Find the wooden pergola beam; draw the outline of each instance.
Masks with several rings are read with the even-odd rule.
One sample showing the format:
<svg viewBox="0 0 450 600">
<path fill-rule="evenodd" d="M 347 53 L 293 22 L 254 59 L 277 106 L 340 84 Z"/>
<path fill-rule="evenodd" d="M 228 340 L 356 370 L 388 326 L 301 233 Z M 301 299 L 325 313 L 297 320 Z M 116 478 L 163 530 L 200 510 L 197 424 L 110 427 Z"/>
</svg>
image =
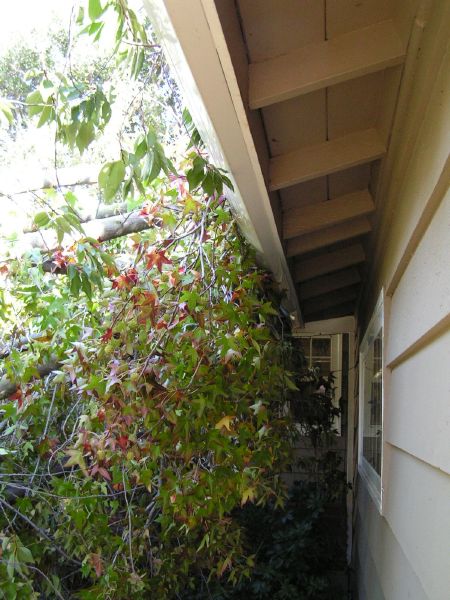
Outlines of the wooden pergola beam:
<svg viewBox="0 0 450 600">
<path fill-rule="evenodd" d="M 291 209 L 284 215 L 283 226 L 283 235 L 284 239 L 290 239 L 308 233 L 335 225 L 359 217 L 369 214 L 375 210 L 375 206 L 372 198 L 368 190 L 359 190 L 328 201 L 302 206 L 295 207 Z"/>
<path fill-rule="evenodd" d="M 328 141 L 301 148 L 292 152 L 275 157 L 270 160 L 269 175 L 271 191 L 282 189 L 290 186 L 379 159 L 385 154 L 386 149 L 376 129 L 369 129 L 359 131 Z"/>
<path fill-rule="evenodd" d="M 318 256 L 298 262 L 295 269 L 294 278 L 296 282 L 301 282 L 352 266 L 365 261 L 365 253 L 363 248 L 359 243 L 351 246 L 331 252 L 327 252 Z"/>
<path fill-rule="evenodd" d="M 290 53 L 261 62 L 249 65 L 249 100 L 250 108 L 257 109 L 329 86 L 400 64 L 405 60 L 405 49 L 392 21 L 388 20 L 340 35 L 330 40 L 308 45 Z"/>
<path fill-rule="evenodd" d="M 286 248 L 287 257 L 291 257 L 303 254 L 349 239 L 358 237 L 366 234 L 371 231 L 371 225 L 366 216 L 347 222 L 288 240 Z"/>
<path fill-rule="evenodd" d="M 360 283 L 361 277 L 356 267 L 352 267 L 352 268 L 322 276 L 305 282 L 299 285 L 299 292 L 300 300 L 303 301 L 319 296 L 333 292 L 339 289 Z"/>
</svg>

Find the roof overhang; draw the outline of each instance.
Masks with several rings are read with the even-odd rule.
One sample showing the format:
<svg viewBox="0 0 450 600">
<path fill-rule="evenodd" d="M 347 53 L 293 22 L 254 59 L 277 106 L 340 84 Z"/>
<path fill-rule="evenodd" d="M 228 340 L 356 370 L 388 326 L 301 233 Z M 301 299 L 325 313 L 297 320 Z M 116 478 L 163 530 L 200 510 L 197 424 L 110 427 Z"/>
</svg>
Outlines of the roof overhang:
<svg viewBox="0 0 450 600">
<path fill-rule="evenodd" d="M 214 2 L 210 0 L 191 0 L 187 2 L 176 0 L 144 0 L 144 4 L 158 35 L 168 61 L 172 68 L 172 74 L 182 93 L 186 104 L 214 163 L 226 169 L 231 176 L 235 189 L 228 197 L 245 238 L 256 248 L 259 263 L 271 271 L 278 286 L 287 292 L 286 307 L 300 323 L 301 317 L 296 291 L 282 247 L 245 109 L 227 46 Z"/>
</svg>

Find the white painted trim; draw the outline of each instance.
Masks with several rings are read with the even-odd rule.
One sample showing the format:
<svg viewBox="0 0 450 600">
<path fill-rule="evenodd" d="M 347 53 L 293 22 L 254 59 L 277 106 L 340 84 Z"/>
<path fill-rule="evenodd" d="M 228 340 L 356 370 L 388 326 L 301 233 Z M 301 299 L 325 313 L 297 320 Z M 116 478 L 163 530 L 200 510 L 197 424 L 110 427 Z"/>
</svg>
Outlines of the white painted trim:
<svg viewBox="0 0 450 600">
<path fill-rule="evenodd" d="M 331 370 L 334 374 L 335 378 L 334 384 L 335 392 L 333 404 L 338 408 L 340 407 L 340 400 L 342 396 L 342 361 L 343 343 L 342 334 L 334 334 L 330 336 L 331 338 Z M 340 416 L 335 417 L 335 427 L 338 431 L 338 435 L 342 436 L 342 417 Z"/>
<path fill-rule="evenodd" d="M 355 430 L 355 368 L 354 364 L 356 359 L 355 354 L 355 336 L 349 333 L 348 358 L 349 367 L 348 374 L 348 395 L 347 418 L 346 469 L 346 482 L 352 486 L 348 489 L 346 502 L 347 508 L 347 562 L 350 566 L 352 560 L 353 528 L 354 476 L 354 449 L 355 442 L 354 438 Z"/>
<path fill-rule="evenodd" d="M 235 193 L 227 194 L 242 231 L 246 238 L 257 250 L 259 262 L 270 270 L 281 289 L 285 289 L 288 295 L 287 308 L 301 318 L 295 286 L 291 277 L 277 229 L 263 175 L 261 171 L 245 110 L 215 5 L 212 0 L 144 0 L 145 7 L 152 21 L 169 63 L 172 67 L 172 74 L 178 84 L 195 123 L 214 163 L 228 170 L 235 187 Z"/>
<path fill-rule="evenodd" d="M 359 419 L 358 442 L 358 471 L 379 511 L 382 515 L 383 501 L 383 485 L 382 478 L 369 463 L 363 455 L 364 413 L 364 386 L 365 382 L 364 369 L 364 356 L 372 340 L 373 335 L 382 327 L 382 412 L 381 420 L 382 426 L 381 437 L 381 464 L 380 471 L 382 476 L 383 472 L 384 450 L 384 412 L 386 372 L 385 361 L 385 333 L 384 310 L 384 289 L 382 289 L 372 316 L 367 328 L 359 349 Z"/>
<path fill-rule="evenodd" d="M 307 322 L 302 328 L 298 329 L 295 333 L 301 336 L 310 334 L 313 335 L 330 335 L 338 333 L 345 333 L 354 334 L 356 328 L 354 316 L 345 316 L 347 317 L 342 317 L 324 320 Z"/>
</svg>

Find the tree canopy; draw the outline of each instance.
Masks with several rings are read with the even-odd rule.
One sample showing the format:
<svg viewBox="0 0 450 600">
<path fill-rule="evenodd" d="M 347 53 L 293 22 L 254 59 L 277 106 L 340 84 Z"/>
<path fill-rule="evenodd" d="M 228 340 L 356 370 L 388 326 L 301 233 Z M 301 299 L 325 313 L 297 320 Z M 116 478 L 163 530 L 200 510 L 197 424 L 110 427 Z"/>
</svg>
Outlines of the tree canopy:
<svg viewBox="0 0 450 600">
<path fill-rule="evenodd" d="M 52 175 L 42 189 L 25 186 L 30 214 L 20 232 L 6 233 L 0 264 L 0 316 L 2 325 L 0 356 L 0 598 L 179 598 L 197 579 L 225 578 L 234 583 L 250 573 L 254 560 L 245 550 L 243 527 L 234 512 L 246 503 L 282 505 L 286 494 L 278 476 L 288 462 L 294 429 L 285 406 L 290 390 L 295 389 L 286 362 L 285 334 L 289 324 L 281 314 L 270 276 L 256 267 L 254 252 L 242 238 L 225 199 L 233 185 L 222 167 L 212 165 L 187 112 L 180 116 L 180 100 L 148 22 L 121 0 L 90 0 L 72 15 L 69 34 L 58 33 L 59 47 L 45 66 L 25 48 L 19 62 L 27 68 L 26 84 L 3 79 L 0 106 L 10 138 L 34 127 L 47 128 L 53 155 Z M 84 38 L 94 45 L 114 30 L 107 59 L 77 65 L 74 61 L 76 45 Z M 73 155 L 99 160 L 98 172 L 69 182 L 64 170 Z M 101 142 L 114 121 L 114 144 Z M 0 191 L 16 205 L 21 196 Z M 117 93 L 116 85 L 135 95 Z"/>
</svg>

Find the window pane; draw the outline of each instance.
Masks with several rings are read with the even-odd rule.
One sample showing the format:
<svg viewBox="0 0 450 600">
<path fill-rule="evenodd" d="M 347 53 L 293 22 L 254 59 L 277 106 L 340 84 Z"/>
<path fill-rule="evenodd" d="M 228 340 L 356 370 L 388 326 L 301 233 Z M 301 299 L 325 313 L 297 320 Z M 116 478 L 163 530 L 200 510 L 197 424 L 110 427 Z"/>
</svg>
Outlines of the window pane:
<svg viewBox="0 0 450 600">
<path fill-rule="evenodd" d="M 331 363 L 329 359 L 319 359 L 313 358 L 312 361 L 312 366 L 314 367 L 318 367 L 320 375 L 323 376 L 328 377 L 330 373 L 331 369 Z"/>
<path fill-rule="evenodd" d="M 331 338 L 313 338 L 312 343 L 312 356 L 315 357 L 327 357 L 327 358 L 331 356 Z"/>
<path fill-rule="evenodd" d="M 382 427 L 382 330 L 380 329 L 377 335 L 371 342 L 368 347 L 367 352 L 364 358 L 364 412 L 363 447 L 363 455 L 379 475 L 381 472 Z"/>
</svg>

